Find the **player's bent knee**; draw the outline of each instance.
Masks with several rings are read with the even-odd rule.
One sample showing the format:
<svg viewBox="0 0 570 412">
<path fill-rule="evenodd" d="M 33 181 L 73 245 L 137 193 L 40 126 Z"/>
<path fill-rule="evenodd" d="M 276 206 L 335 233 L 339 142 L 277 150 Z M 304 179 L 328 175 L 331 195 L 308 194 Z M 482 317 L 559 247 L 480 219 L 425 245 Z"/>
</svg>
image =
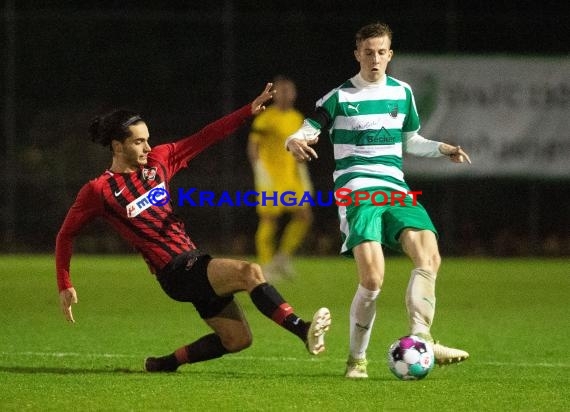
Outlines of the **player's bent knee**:
<svg viewBox="0 0 570 412">
<path fill-rule="evenodd" d="M 235 353 L 241 351 L 250 347 L 253 341 L 251 333 L 247 332 L 246 333 L 236 334 L 230 336 L 222 337 L 222 344 L 226 350 L 231 353 Z"/>
<path fill-rule="evenodd" d="M 441 257 L 439 253 L 435 253 L 432 258 L 433 263 L 434 267 L 433 271 L 436 273 L 437 273 L 441 264 Z"/>
<path fill-rule="evenodd" d="M 434 252 L 436 253 L 426 254 L 424 257 L 423 255 L 420 263 L 419 266 L 420 267 L 430 271 L 434 273 L 437 273 L 441 264 L 441 257 L 438 252 Z"/>
<path fill-rule="evenodd" d="M 429 270 L 434 273 L 437 273 L 441 264 L 441 257 L 438 251 L 434 251 L 436 252 L 427 253 L 423 258 L 423 262 L 424 260 L 422 267 Z"/>
<path fill-rule="evenodd" d="M 242 267 L 241 265 L 240 271 L 246 284 L 248 290 L 257 285 L 265 282 L 265 278 L 262 271 L 262 270 L 259 264 L 247 262 L 243 262 Z"/>
<path fill-rule="evenodd" d="M 437 248 L 428 248 L 424 247 L 408 252 L 406 252 L 413 262 L 415 266 L 432 272 L 437 273 L 441 264 L 441 257 Z"/>
<path fill-rule="evenodd" d="M 381 288 L 383 283 L 383 275 L 379 273 L 375 273 L 375 274 L 367 276 L 362 276 L 360 280 L 360 284 L 365 288 L 369 290 L 377 290 Z"/>
</svg>

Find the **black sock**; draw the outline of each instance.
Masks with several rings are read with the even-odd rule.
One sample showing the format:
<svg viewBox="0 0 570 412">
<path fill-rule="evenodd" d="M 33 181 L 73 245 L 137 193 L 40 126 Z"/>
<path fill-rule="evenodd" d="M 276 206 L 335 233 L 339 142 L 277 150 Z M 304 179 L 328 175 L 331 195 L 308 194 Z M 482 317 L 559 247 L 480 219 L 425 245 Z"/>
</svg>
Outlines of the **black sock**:
<svg viewBox="0 0 570 412">
<path fill-rule="evenodd" d="M 308 328 L 308 324 L 294 314 L 293 309 L 283 298 L 273 286 L 267 283 L 262 283 L 253 289 L 250 294 L 251 299 L 260 312 L 278 324 L 296 335 L 305 341 Z"/>
<path fill-rule="evenodd" d="M 304 321 L 300 318 L 294 314 L 290 314 L 292 315 L 287 316 L 284 321 L 282 325 L 283 327 L 293 333 L 297 336 L 305 343 L 307 339 L 307 335 L 310 324 Z"/>
<path fill-rule="evenodd" d="M 180 348 L 168 357 L 173 357 L 177 365 L 180 365 L 186 363 L 195 363 L 212 359 L 218 358 L 229 352 L 222 344 L 220 337 L 213 333 L 202 337 L 189 345 Z"/>
<path fill-rule="evenodd" d="M 162 367 L 161 369 L 167 371 L 174 371 L 178 368 L 179 364 L 176 357 L 174 353 L 171 354 L 157 358 L 159 359 L 163 362 Z"/>
</svg>

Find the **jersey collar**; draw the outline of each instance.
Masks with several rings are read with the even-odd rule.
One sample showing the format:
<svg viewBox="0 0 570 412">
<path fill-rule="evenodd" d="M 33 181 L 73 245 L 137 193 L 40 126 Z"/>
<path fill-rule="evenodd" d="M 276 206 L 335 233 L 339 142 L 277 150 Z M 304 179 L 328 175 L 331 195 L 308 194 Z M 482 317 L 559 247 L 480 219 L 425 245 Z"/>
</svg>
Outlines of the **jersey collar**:
<svg viewBox="0 0 570 412">
<path fill-rule="evenodd" d="M 354 76 L 351 80 L 352 83 L 358 88 L 372 88 L 376 87 L 385 86 L 387 81 L 387 77 L 386 73 L 382 78 L 375 82 L 369 82 L 364 79 L 359 72 L 358 74 Z"/>
</svg>

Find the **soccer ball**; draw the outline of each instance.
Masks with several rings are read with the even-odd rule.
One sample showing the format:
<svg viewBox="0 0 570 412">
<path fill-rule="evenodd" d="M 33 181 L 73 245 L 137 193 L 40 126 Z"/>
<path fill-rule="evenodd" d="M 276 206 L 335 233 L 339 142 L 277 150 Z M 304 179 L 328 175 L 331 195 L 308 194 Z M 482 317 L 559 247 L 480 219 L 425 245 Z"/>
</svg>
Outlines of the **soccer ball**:
<svg viewBox="0 0 570 412">
<path fill-rule="evenodd" d="M 393 374 L 398 378 L 404 380 L 417 380 L 425 378 L 434 366 L 434 353 L 431 345 L 423 339 L 414 335 L 405 336 L 397 340 L 390 346 L 387 356 L 388 365 Z"/>
</svg>

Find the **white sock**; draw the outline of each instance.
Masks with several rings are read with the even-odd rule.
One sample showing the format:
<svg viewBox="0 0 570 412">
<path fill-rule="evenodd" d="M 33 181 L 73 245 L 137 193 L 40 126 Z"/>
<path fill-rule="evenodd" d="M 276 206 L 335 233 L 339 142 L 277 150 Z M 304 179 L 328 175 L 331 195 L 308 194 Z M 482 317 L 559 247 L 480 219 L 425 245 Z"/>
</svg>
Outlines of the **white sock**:
<svg viewBox="0 0 570 412">
<path fill-rule="evenodd" d="M 376 300 L 381 290 L 370 291 L 359 284 L 350 309 L 350 355 L 355 359 L 364 359 L 366 356 L 366 350 L 368 346 L 376 313 Z"/>
<path fill-rule="evenodd" d="M 435 306 L 436 302 L 435 293 L 435 288 L 436 274 L 420 268 L 416 268 L 411 271 L 411 275 L 406 294 L 406 303 L 409 319 L 411 334 L 425 334 L 429 335 L 435 312 Z"/>
</svg>

